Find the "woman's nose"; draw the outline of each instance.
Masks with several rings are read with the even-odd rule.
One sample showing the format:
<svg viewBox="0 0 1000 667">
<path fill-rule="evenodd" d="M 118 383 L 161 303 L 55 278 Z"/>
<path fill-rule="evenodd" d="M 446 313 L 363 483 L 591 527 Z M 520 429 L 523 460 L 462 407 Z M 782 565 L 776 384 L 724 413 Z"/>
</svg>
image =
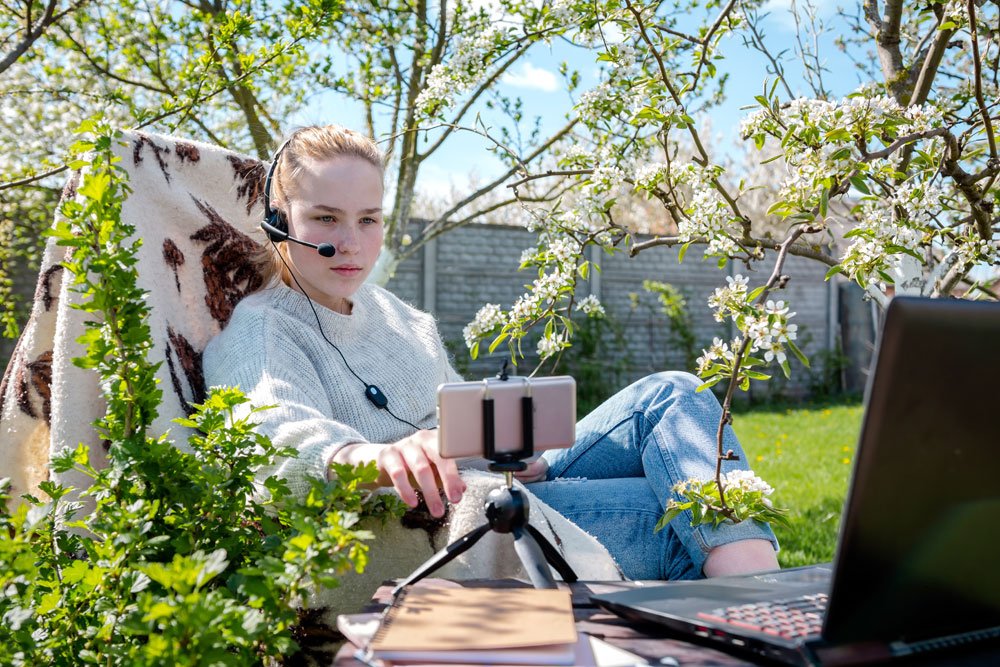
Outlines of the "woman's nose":
<svg viewBox="0 0 1000 667">
<path fill-rule="evenodd" d="M 359 233 L 354 225 L 346 225 L 338 230 L 338 233 L 334 241 L 334 245 L 339 253 L 350 254 L 358 252 L 360 248 Z"/>
</svg>

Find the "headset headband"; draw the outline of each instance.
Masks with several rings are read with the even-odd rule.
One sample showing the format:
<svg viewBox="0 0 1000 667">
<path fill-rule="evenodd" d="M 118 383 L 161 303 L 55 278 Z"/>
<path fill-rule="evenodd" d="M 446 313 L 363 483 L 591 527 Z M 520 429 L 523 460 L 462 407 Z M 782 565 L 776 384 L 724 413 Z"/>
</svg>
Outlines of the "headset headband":
<svg viewBox="0 0 1000 667">
<path fill-rule="evenodd" d="M 273 176 L 280 157 L 285 148 L 291 141 L 294 135 L 283 142 L 273 157 L 265 179 L 264 188 L 264 199 L 265 219 L 269 216 L 272 210 L 270 193 Z"/>
</svg>

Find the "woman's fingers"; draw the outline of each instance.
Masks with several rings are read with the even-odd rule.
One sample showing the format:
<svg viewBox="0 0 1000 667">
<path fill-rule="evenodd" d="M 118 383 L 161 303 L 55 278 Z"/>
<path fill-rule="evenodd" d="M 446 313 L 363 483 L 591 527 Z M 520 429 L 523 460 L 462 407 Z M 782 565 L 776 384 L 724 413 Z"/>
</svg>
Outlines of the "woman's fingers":
<svg viewBox="0 0 1000 667">
<path fill-rule="evenodd" d="M 453 459 L 443 459 L 436 455 L 435 451 L 435 464 L 446 495 L 450 502 L 455 503 L 460 501 L 466 489 L 466 485 L 460 476 L 457 465 Z"/>
<path fill-rule="evenodd" d="M 379 469 L 383 471 L 403 501 L 410 507 L 416 507 L 419 501 L 415 490 L 410 480 L 410 472 L 400 449 L 396 446 L 388 446 L 383 448 L 379 455 L 377 464 Z"/>
<path fill-rule="evenodd" d="M 379 468 L 407 505 L 414 508 L 419 502 L 417 490 L 422 494 L 431 514 L 436 517 L 444 516 L 445 508 L 441 496 L 441 489 L 451 503 L 460 502 L 466 486 L 460 476 L 455 461 L 441 458 L 437 450 L 437 433 L 424 430 L 416 433 L 394 444 L 381 446 L 377 462 Z"/>
<path fill-rule="evenodd" d="M 444 505 L 441 499 L 434 466 L 421 446 L 404 448 L 404 458 L 410 473 L 423 494 L 424 500 L 432 516 L 439 517 L 444 515 Z"/>
<path fill-rule="evenodd" d="M 459 502 L 466 489 L 466 485 L 460 476 L 456 462 L 452 459 L 441 458 L 438 449 L 438 439 L 436 431 L 422 431 L 422 444 L 425 452 L 435 467 L 441 484 L 449 501 L 453 503 Z"/>
</svg>

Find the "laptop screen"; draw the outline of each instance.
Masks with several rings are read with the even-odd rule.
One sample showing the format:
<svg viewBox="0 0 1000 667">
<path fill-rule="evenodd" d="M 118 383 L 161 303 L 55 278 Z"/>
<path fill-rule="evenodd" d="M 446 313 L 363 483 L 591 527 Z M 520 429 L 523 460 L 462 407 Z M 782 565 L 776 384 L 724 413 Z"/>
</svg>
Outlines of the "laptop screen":
<svg viewBox="0 0 1000 667">
<path fill-rule="evenodd" d="M 1000 390 L 1000 304 L 898 297 L 888 307 L 874 373 L 868 389 L 866 414 L 840 535 L 824 638 L 837 644 L 897 638 L 912 641 L 1000 625 Z"/>
</svg>

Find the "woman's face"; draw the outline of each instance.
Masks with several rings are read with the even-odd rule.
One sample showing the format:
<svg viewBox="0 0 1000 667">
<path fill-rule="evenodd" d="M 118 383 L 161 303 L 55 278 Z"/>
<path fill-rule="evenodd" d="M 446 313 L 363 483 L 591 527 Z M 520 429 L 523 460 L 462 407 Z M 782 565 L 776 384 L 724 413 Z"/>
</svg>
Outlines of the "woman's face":
<svg viewBox="0 0 1000 667">
<path fill-rule="evenodd" d="M 331 243 L 337 252 L 332 258 L 323 257 L 314 249 L 291 243 L 288 248 L 291 266 L 303 289 L 310 298 L 336 312 L 349 313 L 349 299 L 369 275 L 379 254 L 383 239 L 382 199 L 383 191 L 381 173 L 375 166 L 363 159 L 351 156 L 341 156 L 323 161 L 307 161 L 290 194 L 290 200 L 284 207 L 289 216 L 289 230 L 292 236 L 315 244 Z M 298 290 L 293 280 L 292 288 Z"/>
</svg>

